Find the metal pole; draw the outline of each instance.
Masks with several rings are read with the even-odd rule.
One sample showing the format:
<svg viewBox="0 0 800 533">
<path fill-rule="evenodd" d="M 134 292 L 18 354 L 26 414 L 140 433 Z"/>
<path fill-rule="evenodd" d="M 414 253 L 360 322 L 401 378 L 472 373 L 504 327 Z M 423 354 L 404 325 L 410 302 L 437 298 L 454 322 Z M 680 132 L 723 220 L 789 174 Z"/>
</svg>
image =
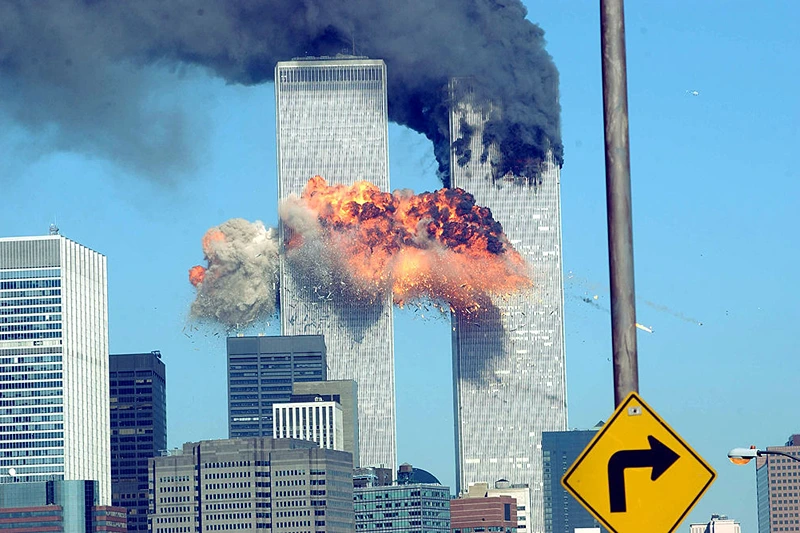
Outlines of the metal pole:
<svg viewBox="0 0 800 533">
<path fill-rule="evenodd" d="M 632 231 L 626 64 L 623 0 L 600 0 L 601 12 L 602 81 L 603 87 L 608 236 L 611 297 L 611 310 L 615 405 L 619 405 L 628 393 L 638 390 L 638 372 Z"/>
</svg>

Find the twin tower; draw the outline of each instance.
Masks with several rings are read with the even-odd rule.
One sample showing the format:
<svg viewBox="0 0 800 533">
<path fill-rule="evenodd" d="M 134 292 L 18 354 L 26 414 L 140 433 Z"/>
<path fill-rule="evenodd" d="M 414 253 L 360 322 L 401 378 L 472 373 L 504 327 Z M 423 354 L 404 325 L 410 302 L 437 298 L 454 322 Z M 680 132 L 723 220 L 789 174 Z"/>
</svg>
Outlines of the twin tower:
<svg viewBox="0 0 800 533">
<path fill-rule="evenodd" d="M 541 432 L 566 430 L 566 406 L 559 168 L 549 159 L 535 185 L 492 178 L 492 159 L 474 157 L 464 165 L 458 165 L 451 149 L 451 184 L 473 194 L 478 205 L 489 207 L 511 242 L 531 267 L 534 284 L 531 290 L 495 301 L 496 312 L 477 315 L 452 315 L 452 346 L 457 457 L 457 490 L 466 490 L 470 483 L 504 480 L 531 488 L 532 509 L 542 509 L 542 469 Z M 275 71 L 279 199 L 301 194 L 311 176 L 321 175 L 331 184 L 348 184 L 365 179 L 390 192 L 388 150 L 387 79 L 384 61 L 351 57 L 280 62 Z M 391 295 L 380 305 L 347 305 L 310 296 L 309 287 L 282 264 L 280 290 L 282 335 L 323 334 L 326 341 L 329 379 L 353 379 L 357 382 L 360 435 L 360 465 L 396 468 L 393 321 Z M 450 135 L 455 140 L 464 121 L 473 127 L 471 153 L 482 154 L 483 112 L 463 98 L 450 109 Z M 528 531 L 544 530 L 530 523 Z"/>
</svg>

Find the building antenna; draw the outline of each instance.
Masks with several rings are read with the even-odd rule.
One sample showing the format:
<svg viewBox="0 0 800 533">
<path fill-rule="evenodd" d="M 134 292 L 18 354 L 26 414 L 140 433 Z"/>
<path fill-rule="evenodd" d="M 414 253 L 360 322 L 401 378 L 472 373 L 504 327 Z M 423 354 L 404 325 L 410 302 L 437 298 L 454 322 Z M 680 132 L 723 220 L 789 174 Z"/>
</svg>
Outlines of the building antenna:
<svg viewBox="0 0 800 533">
<path fill-rule="evenodd" d="M 54 222 L 49 225 L 49 234 L 52 235 L 59 235 L 59 229 L 57 225 L 57 217 L 54 216 L 53 221 Z"/>
</svg>

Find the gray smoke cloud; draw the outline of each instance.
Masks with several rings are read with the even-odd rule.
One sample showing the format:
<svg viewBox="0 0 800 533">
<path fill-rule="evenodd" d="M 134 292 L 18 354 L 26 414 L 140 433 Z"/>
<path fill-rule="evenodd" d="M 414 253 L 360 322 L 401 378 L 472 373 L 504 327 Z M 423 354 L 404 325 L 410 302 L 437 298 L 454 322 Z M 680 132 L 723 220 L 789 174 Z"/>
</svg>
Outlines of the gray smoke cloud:
<svg viewBox="0 0 800 533">
<path fill-rule="evenodd" d="M 266 228 L 260 220 L 252 223 L 242 219 L 231 219 L 207 231 L 203 239 L 203 248 L 208 267 L 195 267 L 190 270 L 190 278 L 197 288 L 196 298 L 191 307 L 191 316 L 216 321 L 232 329 L 240 329 L 260 319 L 268 318 L 276 313 L 279 260 L 279 248 L 277 232 L 274 228 Z"/>
<path fill-rule="evenodd" d="M 552 148 L 557 162 L 562 160 L 557 71 L 544 46 L 543 30 L 525 18 L 527 13 L 520 0 L 450 0 L 402 2 L 337 0 L 139 0 L 132 2 L 61 0 L 11 0 L 0 3 L 0 76 L 4 97 L 0 105 L 5 113 L 28 129 L 47 131 L 53 143 L 61 148 L 89 151 L 152 174 L 191 164 L 192 146 L 186 116 L 151 106 L 145 66 L 198 65 L 232 83 L 253 84 L 272 81 L 275 62 L 301 56 L 328 56 L 349 53 L 385 59 L 388 71 L 390 120 L 426 135 L 433 143 L 442 179 L 449 186 L 448 80 L 452 77 L 469 77 L 478 102 L 490 101 L 498 112 L 484 130 L 484 145 L 495 144 L 503 155 L 498 173 L 525 174 Z"/>
</svg>

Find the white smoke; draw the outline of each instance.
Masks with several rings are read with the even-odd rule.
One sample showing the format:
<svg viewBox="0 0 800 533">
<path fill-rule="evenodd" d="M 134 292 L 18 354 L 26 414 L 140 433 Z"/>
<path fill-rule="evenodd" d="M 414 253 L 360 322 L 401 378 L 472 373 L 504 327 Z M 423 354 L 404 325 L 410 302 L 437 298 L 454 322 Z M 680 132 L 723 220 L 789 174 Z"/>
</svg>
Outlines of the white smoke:
<svg viewBox="0 0 800 533">
<path fill-rule="evenodd" d="M 267 318 L 275 314 L 278 288 L 279 248 L 277 233 L 274 228 L 266 228 L 261 221 L 252 222 L 239 218 L 229 220 L 207 232 L 204 241 L 204 250 L 208 264 L 203 281 L 197 285 L 196 299 L 191 306 L 191 315 L 197 318 L 204 318 L 216 321 L 230 328 L 242 328 L 257 320 Z"/>
</svg>

